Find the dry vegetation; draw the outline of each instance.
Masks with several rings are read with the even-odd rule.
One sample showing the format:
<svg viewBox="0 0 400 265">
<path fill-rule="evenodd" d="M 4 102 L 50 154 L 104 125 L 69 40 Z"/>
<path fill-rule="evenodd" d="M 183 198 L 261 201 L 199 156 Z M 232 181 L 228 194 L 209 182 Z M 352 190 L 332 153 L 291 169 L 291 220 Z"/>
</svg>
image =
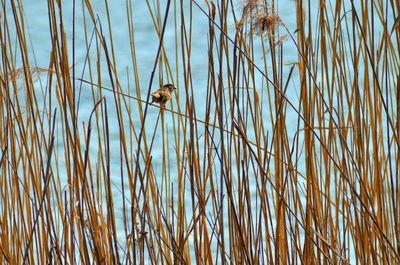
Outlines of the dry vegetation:
<svg viewBox="0 0 400 265">
<path fill-rule="evenodd" d="M 49 0 L 43 15 L 50 25 L 52 50 L 48 55 L 48 66 L 36 65 L 32 59 L 23 6 L 19 1 L 2 0 L 0 14 L 1 73 L 0 77 L 0 259 L 2 264 L 150 264 L 400 264 L 399 158 L 400 68 L 399 56 L 400 28 L 400 2 L 391 0 L 359 1 L 353 6 L 353 1 L 295 1 L 296 29 L 290 29 L 280 17 L 277 2 L 245 1 L 238 8 L 238 1 L 148 1 L 148 15 L 152 16 L 160 45 L 149 60 L 155 61 L 148 88 L 140 85 L 136 55 L 142 48 L 135 45 L 133 8 L 137 1 L 126 0 L 126 9 L 121 11 L 128 21 L 126 42 L 130 40 L 131 50 L 126 52 L 132 61 L 127 81 L 119 79 L 112 35 L 112 14 L 99 18 L 88 0 L 76 1 L 76 12 L 82 12 L 85 24 L 72 22 L 75 28 L 84 28 L 85 35 L 82 42 L 64 28 L 65 18 L 59 1 Z M 208 23 L 207 45 L 204 56 L 208 56 L 207 86 L 198 88 L 192 77 L 192 45 L 198 36 L 192 36 L 191 10 L 197 10 Z M 166 81 L 176 84 L 179 91 L 164 111 L 148 103 L 151 89 Z M 170 55 L 162 44 L 165 30 L 175 32 L 176 57 Z M 284 63 L 286 45 L 293 45 L 298 60 L 288 65 Z M 84 67 L 76 67 L 75 48 L 87 49 Z M 90 101 L 91 111 L 80 108 L 83 100 Z M 176 28 L 166 29 L 168 18 Z M 91 97 L 81 99 L 84 90 Z M 176 61 L 177 69 L 171 67 L 170 61 Z M 158 113 L 158 118 L 149 118 L 151 113 Z"/>
</svg>

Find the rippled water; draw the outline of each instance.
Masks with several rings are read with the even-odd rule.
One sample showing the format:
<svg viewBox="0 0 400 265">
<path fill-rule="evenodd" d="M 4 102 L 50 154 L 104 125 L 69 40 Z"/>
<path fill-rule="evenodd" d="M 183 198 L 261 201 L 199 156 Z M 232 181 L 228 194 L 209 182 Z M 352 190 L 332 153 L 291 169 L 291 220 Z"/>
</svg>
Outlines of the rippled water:
<svg viewBox="0 0 400 265">
<path fill-rule="evenodd" d="M 143 99 L 146 95 L 159 41 L 151 19 L 146 1 L 133 1 L 135 43 L 140 82 Z M 49 63 L 51 44 L 46 1 L 23 1 L 25 20 L 30 37 L 28 46 L 31 51 L 30 58 L 32 64 L 38 67 L 47 68 Z M 201 106 L 205 106 L 205 90 L 208 72 L 208 59 L 206 55 L 208 48 L 208 19 L 199 9 L 193 6 L 193 41 L 191 62 L 193 83 L 195 92 L 197 106 Z M 133 69 L 129 38 L 127 34 L 128 28 L 125 1 L 109 1 L 113 40 L 119 80 L 123 88 L 128 86 L 127 77 L 129 72 L 130 84 L 133 83 Z M 174 81 L 178 88 L 183 85 L 183 70 L 179 58 L 177 67 L 175 60 L 175 38 L 173 10 L 172 7 L 166 30 L 164 43 L 174 76 Z M 76 13 L 76 37 L 75 41 L 76 61 L 76 75 L 81 76 L 86 55 L 82 8 L 78 2 Z M 279 1 L 278 13 L 292 34 L 296 29 L 295 2 L 290 0 Z M 73 14 L 72 1 L 62 1 L 63 7 L 64 26 L 69 42 L 68 47 L 72 56 L 72 20 Z M 88 86 L 83 85 L 83 91 L 81 97 L 80 118 L 79 123 L 86 122 L 93 107 L 93 103 Z M 287 40 L 283 48 L 284 76 L 288 73 L 291 63 L 298 61 L 296 48 L 292 40 Z M 104 1 L 91 1 L 93 9 L 100 19 L 108 44 L 110 40 L 108 33 L 106 12 Z M 116 119 L 115 110 L 110 106 L 111 137 L 114 150 L 119 150 L 118 129 Z M 295 72 L 288 90 L 288 97 L 297 103 L 298 90 L 299 84 L 295 82 L 298 79 Z M 116 163 L 112 166 L 114 174 L 114 182 L 117 188 L 119 184 L 119 154 L 115 154 L 110 158 Z M 153 129 L 153 124 L 158 114 L 158 109 L 150 108 L 146 128 L 151 133 Z M 262 67 L 261 41 L 254 43 L 256 63 Z M 106 66 L 104 66 L 102 76 L 103 86 L 111 87 L 109 80 Z M 153 149 L 153 161 L 158 161 L 161 152 L 160 145 L 156 144 Z M 289 124 L 296 125 L 297 115 L 287 115 Z M 228 20 L 230 31 L 235 28 L 233 19 L 231 16 Z M 259 88 L 263 87 L 263 81 L 260 74 L 257 78 Z M 93 26 L 87 15 L 89 35 L 93 29 Z M 156 88 L 159 82 L 157 72 L 152 86 Z M 241 13 L 241 6 L 239 0 L 236 7 L 237 15 Z M 197 117 L 204 117 L 203 109 L 199 107 Z M 116 209 L 120 209 L 119 215 L 122 216 L 122 205 L 116 205 Z M 135 125 L 139 125 L 139 117 L 134 115 Z M 279 31 L 282 35 L 286 34 L 282 26 Z M 318 10 L 312 10 L 311 15 L 316 16 Z M 184 104 L 184 95 L 182 94 L 180 104 Z M 167 127 L 171 128 L 172 123 L 167 120 Z M 189 4 L 184 8 L 189 15 Z M 96 155 L 95 144 L 91 152 Z M 161 169 L 154 163 L 156 172 Z M 264 98 L 266 97 L 265 91 L 260 91 Z M 160 9 L 164 12 L 164 5 Z M 180 24 L 178 19 L 178 33 Z M 121 217 L 118 222 L 123 222 Z M 87 78 L 87 72 L 83 76 Z M 265 112 L 269 110 L 266 106 Z M 112 99 L 110 94 L 110 104 Z M 57 143 L 62 146 L 62 142 Z M 160 137 L 159 133 L 156 137 Z"/>
</svg>

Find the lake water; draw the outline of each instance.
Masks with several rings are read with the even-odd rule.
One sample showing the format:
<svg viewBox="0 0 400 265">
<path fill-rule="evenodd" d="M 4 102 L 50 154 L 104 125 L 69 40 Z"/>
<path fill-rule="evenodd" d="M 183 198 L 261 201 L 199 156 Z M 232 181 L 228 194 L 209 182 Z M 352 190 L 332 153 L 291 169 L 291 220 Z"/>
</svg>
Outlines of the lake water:
<svg viewBox="0 0 400 265">
<path fill-rule="evenodd" d="M 135 32 L 136 60 L 138 66 L 142 97 L 145 98 L 159 42 L 146 1 L 134 1 L 133 9 Z M 49 59 L 51 48 L 46 1 L 27 1 L 22 1 L 26 17 L 25 21 L 29 35 L 28 46 L 31 51 L 30 58 L 32 66 L 47 68 L 49 64 Z M 191 63 L 193 81 L 197 106 L 205 105 L 205 99 L 204 95 L 207 83 L 208 69 L 208 59 L 206 55 L 208 48 L 208 19 L 194 4 L 193 9 L 193 39 Z M 133 69 L 128 32 L 128 25 L 125 1 L 109 1 L 113 40 L 118 75 L 123 91 L 128 85 L 128 75 L 132 86 L 133 80 Z M 175 33 L 173 16 L 174 8 L 172 5 L 166 30 L 164 42 L 166 50 L 173 72 L 174 83 L 178 88 L 183 85 L 183 71 L 180 58 L 177 65 L 175 58 Z M 76 38 L 75 42 L 76 54 L 76 75 L 81 76 L 85 59 L 87 53 L 83 28 L 83 17 L 81 3 L 77 3 L 76 16 Z M 277 12 L 291 33 L 296 32 L 295 2 L 290 0 L 279 1 Z M 86 123 L 93 106 L 90 89 L 84 85 L 80 101 L 79 124 Z M 293 42 L 288 38 L 283 47 L 284 75 L 287 75 L 291 65 L 298 60 L 297 50 Z M 72 55 L 72 1 L 62 1 L 63 5 L 64 26 L 69 42 L 70 55 Z M 100 19 L 106 39 L 109 43 L 106 12 L 104 1 L 91 1 L 92 7 Z M 111 129 L 112 149 L 119 150 L 118 131 L 116 116 L 112 117 L 113 105 L 109 104 L 111 113 L 110 117 Z M 287 95 L 290 100 L 297 103 L 299 94 L 298 71 L 295 71 Z M 148 118 L 146 122 L 146 129 L 150 134 L 154 129 L 153 125 L 158 115 L 158 108 L 149 108 Z M 255 53 L 255 61 L 259 66 L 263 67 L 263 56 L 261 52 L 261 41 L 257 40 L 254 45 Z M 295 133 L 297 122 L 297 115 L 290 115 L 289 109 L 287 124 L 293 124 L 291 136 Z M 122 200 L 118 199 L 120 180 L 117 173 L 113 179 L 115 189 L 116 203 Z M 161 153 L 160 144 L 153 146 L 153 161 L 160 160 Z M 103 85 L 111 88 L 106 67 L 104 65 L 102 77 Z M 110 159 L 116 163 L 112 167 L 114 172 L 119 172 L 119 154 L 114 154 Z M 122 204 L 116 204 L 119 227 L 122 227 Z M 240 15 L 242 6 L 241 1 L 235 1 L 236 16 Z M 264 86 L 262 75 L 257 73 L 257 87 L 260 88 Z M 232 33 L 235 26 L 232 16 L 228 20 L 228 26 Z M 160 81 L 157 72 L 153 83 L 153 88 L 157 88 Z M 204 108 L 199 107 L 197 115 L 202 119 L 205 115 Z M 178 91 L 181 100 L 179 103 L 184 107 L 185 99 L 183 93 Z M 94 29 L 86 13 L 89 33 Z M 135 126 L 139 126 L 139 117 L 133 114 Z M 312 10 L 313 22 L 316 23 L 317 10 Z M 189 1 L 185 1 L 185 12 L 189 14 Z M 260 89 L 260 93 L 265 101 L 267 95 L 264 90 Z M 285 28 L 279 27 L 280 35 L 286 35 Z M 172 123 L 166 117 L 166 126 L 171 129 Z M 160 163 L 159 168 L 155 162 L 154 167 L 155 172 L 162 170 Z M 112 94 L 108 93 L 109 103 L 112 103 Z M 56 143 L 61 149 L 63 145 L 61 140 Z M 165 2 L 161 6 L 161 12 L 165 11 Z M 94 156 L 97 150 L 94 144 L 92 151 Z M 204 1 L 198 1 L 204 7 Z M 270 126 L 270 122 L 266 121 L 266 125 Z M 180 23 L 178 19 L 178 33 Z M 83 77 L 87 79 L 87 72 Z M 161 137 L 159 132 L 156 137 Z M 72 65 L 72 57 L 69 61 Z M 137 102 L 129 102 L 133 105 Z M 40 83 L 39 77 L 36 82 Z M 265 111 L 269 110 L 265 106 Z"/>
</svg>

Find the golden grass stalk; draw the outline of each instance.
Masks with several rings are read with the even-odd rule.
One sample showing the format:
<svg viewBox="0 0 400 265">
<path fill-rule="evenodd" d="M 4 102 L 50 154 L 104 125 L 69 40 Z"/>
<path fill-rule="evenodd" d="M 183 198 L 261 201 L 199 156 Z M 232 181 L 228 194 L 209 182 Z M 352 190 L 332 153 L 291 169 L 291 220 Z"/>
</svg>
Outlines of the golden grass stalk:
<svg viewBox="0 0 400 265">
<path fill-rule="evenodd" d="M 96 16 L 98 7 L 89 1 L 73 1 L 71 18 L 67 14 L 66 6 L 58 1 L 47 1 L 48 18 L 50 54 L 43 59 L 48 65 L 38 65 L 32 57 L 30 18 L 23 3 L 3 0 L 0 15 L 1 72 L 0 109 L 0 261 L 7 264 L 69 264 L 76 263 L 133 264 L 281 264 L 395 264 L 400 262 L 399 199 L 400 72 L 398 51 L 400 38 L 398 22 L 399 4 L 392 1 L 311 2 L 295 1 L 292 5 L 296 21 L 294 29 L 280 14 L 283 7 L 276 1 L 243 1 L 241 9 L 232 1 L 146 1 L 147 9 L 159 46 L 150 59 L 153 66 L 148 76 L 142 76 L 136 27 L 135 1 L 126 0 L 125 12 L 113 13 L 110 2 L 105 2 L 102 16 Z M 119 70 L 120 61 L 113 17 L 126 16 L 130 60 L 126 75 Z M 151 90 L 164 83 L 173 83 L 180 89 L 164 109 L 149 103 Z M 208 58 L 201 87 L 194 68 L 196 55 Z M 207 41 L 199 48 L 196 22 L 206 21 Z M 169 49 L 165 33 L 173 34 L 174 50 Z M 83 47 L 87 53 L 82 63 L 76 54 Z M 297 59 L 288 63 L 289 51 L 295 52 Z M 84 41 L 75 35 L 84 31 Z M 72 25 L 72 31 L 66 29 L 66 25 Z"/>
</svg>

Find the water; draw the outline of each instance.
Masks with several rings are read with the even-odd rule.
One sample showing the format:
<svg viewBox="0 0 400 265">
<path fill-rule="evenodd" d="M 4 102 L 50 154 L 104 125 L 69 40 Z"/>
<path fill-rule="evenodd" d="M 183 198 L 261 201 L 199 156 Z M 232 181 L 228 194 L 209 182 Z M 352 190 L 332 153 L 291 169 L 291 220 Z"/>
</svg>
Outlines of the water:
<svg viewBox="0 0 400 265">
<path fill-rule="evenodd" d="M 151 72 L 159 43 L 148 8 L 145 1 L 134 1 L 133 10 L 135 33 L 136 60 L 138 67 L 142 98 L 145 98 L 149 85 Z M 51 51 L 51 43 L 47 12 L 47 3 L 43 1 L 23 1 L 26 25 L 29 34 L 28 47 L 31 52 L 30 57 L 31 64 L 37 67 L 47 68 L 49 64 L 49 55 Z M 191 61 L 192 75 L 198 113 L 198 117 L 205 117 L 205 101 L 204 97 L 208 71 L 208 59 L 205 55 L 208 51 L 208 19 L 194 4 L 193 9 L 193 40 Z M 133 76 L 133 65 L 129 40 L 125 1 L 110 1 L 109 5 L 112 29 L 112 35 L 118 74 L 122 89 L 127 92 L 128 84 L 127 80 L 129 75 L 130 84 L 134 83 Z M 175 38 L 173 14 L 174 10 L 173 5 L 166 29 L 164 41 L 166 52 L 171 64 L 172 76 L 174 83 L 178 88 L 183 85 L 183 71 L 180 58 L 175 62 Z M 81 77 L 87 53 L 83 28 L 83 16 L 81 4 L 77 2 L 76 17 L 76 37 L 75 42 L 76 60 L 75 71 L 77 76 Z M 121 186 L 119 164 L 119 154 L 113 153 L 111 157 L 115 200 L 115 206 L 117 217 L 117 226 L 122 229 L 122 205 L 119 191 Z M 296 31 L 295 2 L 290 0 L 279 1 L 278 13 L 291 33 Z M 79 120 L 78 124 L 87 123 L 94 104 L 88 85 L 83 85 L 80 104 Z M 110 92 L 107 97 L 110 114 L 110 127 L 111 149 L 119 150 L 119 131 L 116 121 L 115 110 Z M 292 41 L 288 40 L 284 43 L 283 52 L 284 76 L 287 76 L 291 65 L 299 60 L 296 47 Z M 64 25 L 68 41 L 68 48 L 72 56 L 72 20 L 73 14 L 72 1 L 62 1 L 63 9 Z M 110 45 L 110 37 L 108 32 L 106 10 L 104 1 L 91 1 L 92 8 L 101 20 L 102 28 L 108 45 Z M 263 113 L 266 120 L 267 129 L 271 131 L 265 91 L 265 81 L 260 73 L 256 73 L 256 86 L 264 102 L 264 108 Z M 298 102 L 299 90 L 298 71 L 295 71 L 288 92 L 287 97 L 293 102 Z M 158 115 L 158 110 L 150 107 L 145 130 L 150 134 L 154 129 L 153 125 Z M 161 171 L 161 164 L 156 162 L 161 160 L 161 145 L 156 144 L 153 148 L 153 164 L 155 172 Z M 293 128 L 289 128 L 289 136 L 294 137 L 297 129 L 297 114 L 289 108 L 287 124 L 293 124 Z M 263 66 L 263 57 L 261 53 L 261 43 L 259 39 L 254 44 L 256 65 Z M 102 76 L 103 85 L 110 88 L 111 86 L 106 67 L 104 65 Z M 163 80 L 159 80 L 158 68 L 153 83 L 153 88 L 157 88 L 159 83 L 166 83 L 167 79 L 164 73 Z M 230 37 L 235 27 L 233 18 L 229 17 L 228 22 Z M 166 117 L 166 128 L 172 133 L 172 121 Z M 93 29 L 93 25 L 86 14 L 89 36 Z M 185 94 L 179 89 L 181 106 L 185 105 Z M 240 1 L 236 1 L 236 15 L 240 16 L 241 10 Z M 98 150 L 95 143 L 91 147 L 91 155 L 96 156 Z M 138 129 L 140 124 L 138 115 L 131 115 L 135 118 L 134 124 Z M 63 149 L 63 141 L 56 141 L 59 148 Z M 189 5 L 186 1 L 185 12 L 189 15 Z M 129 101 L 134 112 L 136 102 Z M 280 35 L 286 34 L 285 29 L 280 27 Z M 312 10 L 312 16 L 317 17 L 317 10 Z M 91 139 L 97 139 L 96 132 L 94 131 Z M 60 155 L 61 168 L 63 168 L 62 152 Z M 161 6 L 161 12 L 165 11 L 165 2 Z M 160 130 L 155 136 L 161 139 Z M 94 45 L 90 55 L 94 55 Z M 83 75 L 87 80 L 87 71 Z M 178 57 L 181 51 L 178 46 Z M 178 34 L 180 22 L 178 19 Z M 36 80 L 42 83 L 46 80 Z M 71 65 L 73 58 L 69 58 Z M 128 114 L 123 116 L 127 120 Z M 9 6 L 6 10 L 11 11 Z"/>
</svg>

